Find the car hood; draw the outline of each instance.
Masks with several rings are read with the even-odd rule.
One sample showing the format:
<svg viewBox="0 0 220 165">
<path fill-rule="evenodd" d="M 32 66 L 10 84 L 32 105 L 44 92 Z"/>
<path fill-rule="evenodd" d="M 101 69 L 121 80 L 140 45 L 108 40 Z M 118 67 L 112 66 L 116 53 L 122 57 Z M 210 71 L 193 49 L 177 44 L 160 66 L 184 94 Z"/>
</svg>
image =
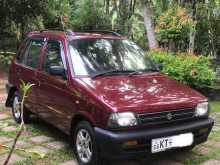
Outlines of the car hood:
<svg viewBox="0 0 220 165">
<path fill-rule="evenodd" d="M 194 90 L 166 76 L 159 73 L 151 73 L 147 74 L 128 76 L 105 76 L 93 78 L 79 78 L 78 81 L 84 86 L 91 91 L 103 102 L 111 107 L 112 110 L 116 112 L 127 111 L 146 112 L 150 112 L 180 109 L 183 108 L 195 107 L 197 103 L 202 102 L 207 100 L 206 98 Z"/>
</svg>

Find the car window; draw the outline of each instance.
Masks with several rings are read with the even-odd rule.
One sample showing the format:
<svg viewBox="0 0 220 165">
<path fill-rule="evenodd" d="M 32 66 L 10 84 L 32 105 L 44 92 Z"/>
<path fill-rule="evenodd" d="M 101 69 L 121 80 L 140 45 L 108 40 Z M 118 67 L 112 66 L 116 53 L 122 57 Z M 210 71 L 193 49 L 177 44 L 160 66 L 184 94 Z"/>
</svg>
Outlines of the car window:
<svg viewBox="0 0 220 165">
<path fill-rule="evenodd" d="M 61 55 L 61 46 L 59 41 L 53 40 L 49 40 L 47 46 L 45 53 L 44 59 L 43 70 L 48 73 L 49 73 L 49 70 L 50 66 L 60 66 L 64 67 Z"/>
<path fill-rule="evenodd" d="M 156 66 L 152 60 L 145 53 L 141 48 L 134 43 L 128 40 L 111 39 L 98 38 L 86 39 L 75 39 L 70 42 L 69 46 L 70 54 L 75 75 L 86 76 L 92 76 L 106 72 L 118 70 L 116 71 L 123 71 L 122 74 L 129 74 L 129 72 L 146 72 L 157 71 Z"/>
<path fill-rule="evenodd" d="M 17 55 L 16 59 L 18 63 L 23 63 L 24 61 L 24 56 L 25 52 L 28 48 L 30 43 L 30 39 L 26 39 L 22 44 L 20 49 Z"/>
<path fill-rule="evenodd" d="M 39 59 L 41 50 L 44 42 L 43 39 L 44 38 L 40 38 L 38 39 L 32 39 L 31 43 L 30 44 L 27 48 L 25 52 L 25 63 L 26 65 L 31 67 L 33 68 L 37 68 L 38 66 Z"/>
</svg>

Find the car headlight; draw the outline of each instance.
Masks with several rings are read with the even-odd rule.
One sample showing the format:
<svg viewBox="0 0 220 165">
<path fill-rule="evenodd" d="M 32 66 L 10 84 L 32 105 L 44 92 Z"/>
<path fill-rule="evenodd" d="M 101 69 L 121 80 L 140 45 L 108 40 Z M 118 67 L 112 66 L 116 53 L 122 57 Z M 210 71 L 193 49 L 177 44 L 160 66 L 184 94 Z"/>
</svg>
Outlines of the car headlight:
<svg viewBox="0 0 220 165">
<path fill-rule="evenodd" d="M 130 112 L 124 112 L 120 113 L 112 113 L 109 118 L 108 122 L 108 126 L 111 127 L 115 128 L 116 127 L 124 127 L 133 126 L 137 125 L 137 120 L 134 113 Z"/>
<path fill-rule="evenodd" d="M 208 115 L 209 107 L 208 102 L 205 102 L 197 104 L 195 111 L 195 116 L 200 117 L 202 117 Z"/>
</svg>

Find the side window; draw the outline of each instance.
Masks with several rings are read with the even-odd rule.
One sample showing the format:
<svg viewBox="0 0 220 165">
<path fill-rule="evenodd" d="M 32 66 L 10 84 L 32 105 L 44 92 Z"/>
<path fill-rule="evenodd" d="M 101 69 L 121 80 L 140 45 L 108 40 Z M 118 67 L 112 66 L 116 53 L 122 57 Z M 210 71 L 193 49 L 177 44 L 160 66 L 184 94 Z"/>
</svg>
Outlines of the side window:
<svg viewBox="0 0 220 165">
<path fill-rule="evenodd" d="M 37 68 L 38 66 L 39 59 L 41 50 L 42 47 L 44 42 L 42 38 L 38 39 L 32 39 L 31 43 L 30 44 L 27 48 L 25 52 L 25 63 L 26 65 L 31 67 L 33 68 Z"/>
<path fill-rule="evenodd" d="M 49 40 L 47 44 L 47 48 L 45 52 L 44 60 L 43 69 L 45 72 L 49 73 L 50 66 L 59 66 L 64 67 L 62 60 L 61 53 L 61 45 L 59 41 L 53 40 Z"/>
<path fill-rule="evenodd" d="M 18 63 L 23 63 L 24 62 L 24 58 L 25 56 L 24 55 L 29 46 L 30 42 L 30 39 L 26 39 L 22 44 L 20 49 L 17 55 L 16 59 Z"/>
</svg>

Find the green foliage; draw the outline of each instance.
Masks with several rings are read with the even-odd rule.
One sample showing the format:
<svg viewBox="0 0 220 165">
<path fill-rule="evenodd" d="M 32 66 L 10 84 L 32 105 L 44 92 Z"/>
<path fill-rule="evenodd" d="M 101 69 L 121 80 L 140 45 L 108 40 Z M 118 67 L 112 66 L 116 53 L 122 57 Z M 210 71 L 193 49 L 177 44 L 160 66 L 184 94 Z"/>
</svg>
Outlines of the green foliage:
<svg viewBox="0 0 220 165">
<path fill-rule="evenodd" d="M 139 44 L 142 48 L 147 49 L 147 43 L 146 45 L 147 41 L 146 36 L 142 34 L 145 34 L 145 28 L 144 28 L 142 20 L 140 20 L 139 16 L 142 14 L 138 12 L 137 11 L 134 15 L 133 14 L 129 20 L 129 23 L 131 28 L 130 30 L 130 34 L 129 38 Z"/>
<path fill-rule="evenodd" d="M 178 40 L 187 37 L 187 33 L 189 33 L 190 29 L 194 29 L 195 27 L 195 22 L 190 18 L 188 12 L 187 14 L 187 10 L 181 7 L 174 5 L 172 8 L 168 9 L 165 13 L 161 13 L 161 17 L 160 15 L 157 22 L 156 30 L 155 28 L 159 40 L 162 41 L 169 39 Z"/>
<path fill-rule="evenodd" d="M 19 41 L 24 38 L 24 34 L 30 31 L 43 28 L 43 21 L 42 14 L 46 13 L 47 0 L 40 0 L 36 1 L 28 0 L 2 0 L 4 1 L 0 1 L 0 34 L 6 32 L 13 36 L 15 41 Z M 3 37 L 3 40 L 5 36 L 1 37 L 0 36 L 0 41 Z M 12 46 L 16 47 L 16 44 Z M 2 47 L 0 43 L 0 48 Z"/>
<path fill-rule="evenodd" d="M 13 60 L 14 53 L 8 52 L 0 52 L 0 64 L 6 65 L 10 65 L 11 63 L 12 58 Z"/>
<path fill-rule="evenodd" d="M 195 46 L 196 47 L 196 51 L 201 53 L 204 54 L 210 54 L 214 56 L 218 56 L 219 59 L 220 57 L 220 0 L 210 0 L 210 2 L 205 4 L 201 2 L 197 4 L 197 29 L 196 27 L 197 32 Z"/>
<path fill-rule="evenodd" d="M 47 12 L 43 14 L 44 21 L 43 21 L 45 26 L 47 27 L 51 27 L 55 28 L 60 26 L 59 24 L 60 18 L 61 16 L 63 20 L 62 20 L 67 27 L 69 24 L 70 19 L 71 15 L 71 8 L 70 1 L 68 0 L 47 0 L 47 3 L 46 8 Z"/>
<path fill-rule="evenodd" d="M 5 39 L 8 36 L 2 36 L 2 33 L 6 32 L 13 36 L 12 41 L 18 42 L 23 38 L 24 34 L 30 31 L 46 28 L 51 28 L 60 27 L 60 23 L 61 17 L 65 26 L 75 31 L 82 30 L 102 29 L 105 30 L 116 30 L 136 42 L 144 48 L 147 49 L 148 45 L 143 20 L 143 14 L 141 1 L 133 0 L 50 0 L 40 0 L 36 1 L 30 0 L 2 0 L 0 3 L 0 49 L 8 50 L 8 47 L 4 47 Z M 152 10 L 152 17 L 160 47 L 167 48 L 173 51 L 179 51 L 186 52 L 189 46 L 190 31 L 195 30 L 195 53 L 200 54 L 204 54 L 216 56 L 220 56 L 220 0 L 198 1 L 193 6 L 193 1 L 154 0 L 149 0 L 148 4 Z M 16 48 L 16 44 L 11 42 L 11 47 Z"/>
<path fill-rule="evenodd" d="M 22 102 L 24 102 L 24 100 L 27 96 L 27 94 L 34 85 L 35 84 L 28 83 L 30 82 L 26 83 L 22 80 L 21 81 L 20 88 L 22 92 Z"/>
<path fill-rule="evenodd" d="M 216 73 L 212 70 L 210 66 L 211 66 L 210 58 L 208 57 L 202 56 L 198 56 L 187 54 L 182 53 L 176 54 L 164 51 L 159 50 L 155 50 L 150 52 L 151 56 L 154 61 L 163 65 L 163 69 L 162 72 L 168 75 L 181 82 L 189 85 L 195 87 L 200 87 L 210 85 L 216 80 Z"/>
<path fill-rule="evenodd" d="M 104 13 L 102 6 L 102 2 L 100 1 L 96 1 L 95 8 L 94 7 L 93 1 L 89 0 L 77 0 L 71 3 L 71 5 L 72 11 L 71 9 L 71 14 L 70 23 L 73 28 L 73 29 L 82 30 L 90 30 L 97 27 L 102 28 L 104 25 L 104 28 L 107 24 L 111 30 L 110 18 L 105 14 Z"/>
</svg>

